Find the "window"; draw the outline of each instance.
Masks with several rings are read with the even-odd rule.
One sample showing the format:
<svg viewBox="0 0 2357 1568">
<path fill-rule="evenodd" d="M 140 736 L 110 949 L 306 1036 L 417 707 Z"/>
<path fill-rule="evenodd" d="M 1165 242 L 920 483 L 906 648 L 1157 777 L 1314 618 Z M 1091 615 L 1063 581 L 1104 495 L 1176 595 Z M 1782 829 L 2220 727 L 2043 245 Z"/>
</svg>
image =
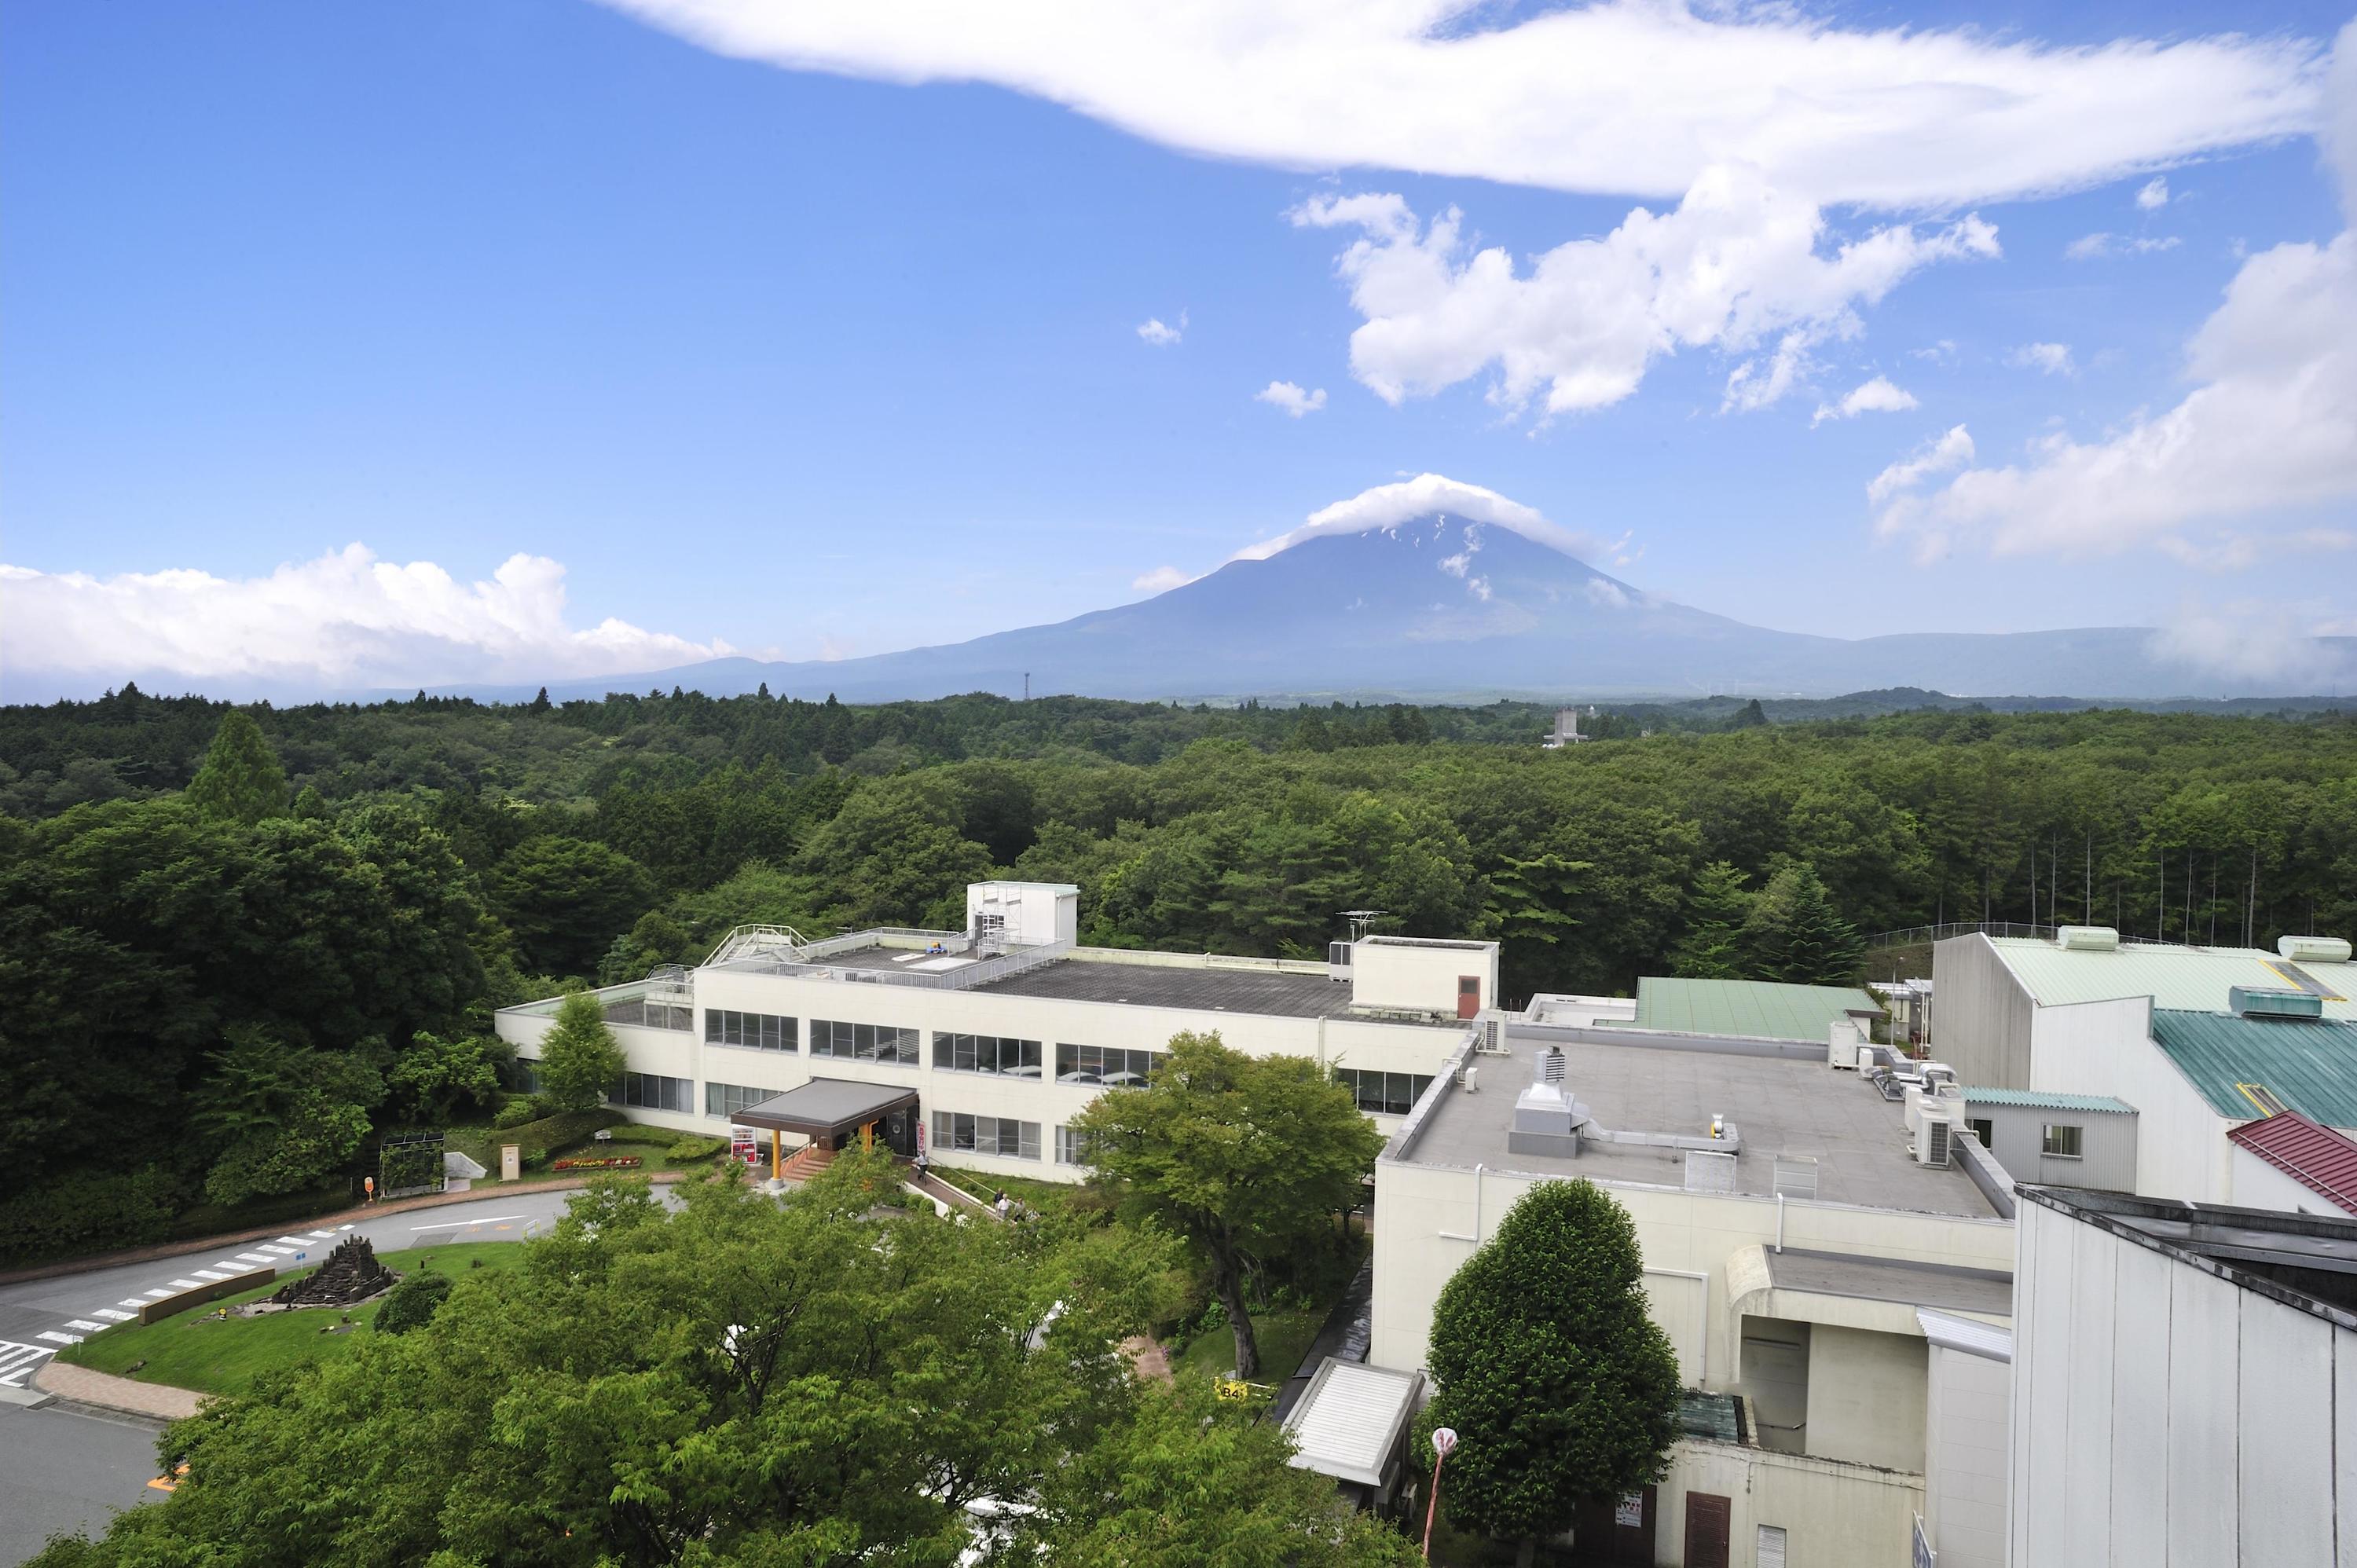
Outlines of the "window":
<svg viewBox="0 0 2357 1568">
<path fill-rule="evenodd" d="M 1755 1544 L 1755 1562 L 1758 1568 L 1785 1568 L 1787 1561 L 1786 1549 L 1786 1530 L 1782 1527 L 1761 1524 L 1756 1527 Z"/>
<path fill-rule="evenodd" d="M 632 1072 L 625 1073 L 621 1091 L 609 1097 L 609 1102 L 629 1107 L 689 1112 L 694 1111 L 694 1082 L 690 1079 Z"/>
<path fill-rule="evenodd" d="M 705 1036 L 705 1043 L 780 1051 L 794 1051 L 797 1047 L 796 1020 L 791 1017 L 706 1008 Z"/>
<path fill-rule="evenodd" d="M 1405 1115 L 1433 1081 L 1432 1076 L 1336 1068 L 1333 1078 L 1353 1090 L 1360 1110 L 1372 1114 Z"/>
<path fill-rule="evenodd" d="M 537 1094 L 542 1091 L 543 1085 L 539 1071 L 539 1062 L 535 1059 L 518 1057 L 514 1062 L 514 1069 L 516 1088 L 526 1095 Z"/>
<path fill-rule="evenodd" d="M 1086 1137 L 1077 1130 L 1064 1125 L 1057 1125 L 1055 1129 L 1055 1163 L 1067 1165 L 1082 1165 L 1089 1163 Z"/>
<path fill-rule="evenodd" d="M 2045 1124 L 2043 1131 L 2042 1154 L 2049 1156 L 2076 1159 L 2082 1157 L 2082 1126 L 2071 1124 Z"/>
<path fill-rule="evenodd" d="M 936 1069 L 986 1073 L 1039 1079 L 1042 1069 L 1042 1047 L 1039 1041 L 938 1032 L 933 1033 L 933 1066 Z"/>
<path fill-rule="evenodd" d="M 1039 1123 L 985 1116 L 977 1116 L 936 1110 L 933 1114 L 933 1149 L 938 1152 L 970 1152 L 1006 1157 L 1036 1160 L 1040 1157 Z"/>
<path fill-rule="evenodd" d="M 920 1033 L 916 1029 L 814 1019 L 810 1021 L 809 1050 L 811 1055 L 915 1067 L 920 1064 Z"/>
<path fill-rule="evenodd" d="M 747 1108 L 776 1095 L 779 1090 L 716 1082 L 706 1082 L 705 1115 L 714 1118 L 732 1118 Z"/>
<path fill-rule="evenodd" d="M 1095 1047 L 1064 1043 L 1056 1047 L 1056 1079 L 1062 1083 L 1104 1085 L 1121 1087 L 1142 1087 L 1164 1053 L 1147 1049 Z"/>
<path fill-rule="evenodd" d="M 686 1031 L 693 1028 L 693 1008 L 686 1005 L 640 999 L 603 1004 L 604 1017 L 610 1024 Z"/>
<path fill-rule="evenodd" d="M 1969 1129 L 1984 1149 L 1994 1149 L 1994 1121 L 1986 1119 L 1973 1119 L 1968 1122 Z"/>
</svg>

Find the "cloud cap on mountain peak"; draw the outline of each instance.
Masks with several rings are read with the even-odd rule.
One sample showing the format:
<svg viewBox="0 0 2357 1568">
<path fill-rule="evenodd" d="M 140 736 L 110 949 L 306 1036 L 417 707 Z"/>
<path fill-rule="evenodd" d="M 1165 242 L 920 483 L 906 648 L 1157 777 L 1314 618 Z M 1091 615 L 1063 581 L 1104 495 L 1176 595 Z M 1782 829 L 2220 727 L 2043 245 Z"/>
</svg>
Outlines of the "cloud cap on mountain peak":
<svg viewBox="0 0 2357 1568">
<path fill-rule="evenodd" d="M 1586 563 L 1611 553 L 1611 544 L 1596 536 L 1551 522 L 1537 510 L 1485 488 L 1427 472 L 1405 480 L 1376 486 L 1313 512 L 1298 528 L 1236 552 L 1232 561 L 1262 561 L 1310 538 L 1398 529 L 1402 524 L 1437 515 L 1501 527 Z"/>
</svg>

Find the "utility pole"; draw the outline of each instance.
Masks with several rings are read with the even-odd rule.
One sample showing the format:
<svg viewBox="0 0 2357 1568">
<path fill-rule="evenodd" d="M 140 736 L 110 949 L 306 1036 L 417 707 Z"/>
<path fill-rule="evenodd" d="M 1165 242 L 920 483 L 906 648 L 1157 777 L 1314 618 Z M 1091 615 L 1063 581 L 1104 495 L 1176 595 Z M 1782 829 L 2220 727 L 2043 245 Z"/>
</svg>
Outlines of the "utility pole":
<svg viewBox="0 0 2357 1568">
<path fill-rule="evenodd" d="M 1023 678 L 1024 682 L 1023 693 L 1023 701 L 1028 703 L 1030 699 L 1030 672 L 1025 671 Z"/>
</svg>

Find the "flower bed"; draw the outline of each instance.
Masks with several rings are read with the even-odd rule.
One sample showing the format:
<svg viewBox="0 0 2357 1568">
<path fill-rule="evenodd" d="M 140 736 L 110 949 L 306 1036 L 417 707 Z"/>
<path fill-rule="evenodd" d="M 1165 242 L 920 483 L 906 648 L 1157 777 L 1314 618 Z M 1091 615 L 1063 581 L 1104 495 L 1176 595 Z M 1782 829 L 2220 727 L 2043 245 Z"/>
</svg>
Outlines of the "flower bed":
<svg viewBox="0 0 2357 1568">
<path fill-rule="evenodd" d="M 609 1157 L 558 1159 L 549 1167 L 554 1171 L 608 1169 L 636 1169 L 643 1163 L 640 1156 L 615 1156 Z"/>
</svg>

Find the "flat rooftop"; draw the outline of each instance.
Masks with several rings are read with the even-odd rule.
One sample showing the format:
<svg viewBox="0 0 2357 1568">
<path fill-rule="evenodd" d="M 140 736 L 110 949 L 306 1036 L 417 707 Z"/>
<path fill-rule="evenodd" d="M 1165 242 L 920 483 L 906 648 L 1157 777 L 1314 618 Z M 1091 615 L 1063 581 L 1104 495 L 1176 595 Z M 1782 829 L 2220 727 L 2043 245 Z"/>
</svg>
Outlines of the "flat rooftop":
<svg viewBox="0 0 2357 1568">
<path fill-rule="evenodd" d="M 1508 1135 L 1516 1097 L 1533 1079 L 1534 1054 L 1555 1043 L 1566 1055 L 1566 1086 L 1588 1108 L 1598 1126 L 1617 1132 L 1702 1135 L 1716 1113 L 1736 1125 L 1742 1145 L 1736 1163 L 1735 1191 L 1772 1197 L 1774 1161 L 1778 1155 L 1813 1156 L 1820 1201 L 1975 1218 L 1995 1218 L 1995 1211 L 1963 1167 L 1924 1167 L 1913 1161 L 1900 1104 L 1887 1101 L 1856 1073 L 1835 1071 L 1818 1060 L 1678 1047 L 1671 1036 L 1660 1046 L 1564 1040 L 1551 1032 L 1536 1040 L 1508 1033 L 1509 1057 L 1478 1056 L 1479 1092 L 1469 1094 L 1444 1079 L 1407 1154 L 1408 1162 L 1674 1187 L 1684 1186 L 1684 1151 L 1586 1142 L 1577 1156 L 1564 1157 L 1509 1151 Z"/>
<path fill-rule="evenodd" d="M 2357 964 L 2292 961 L 2258 949 L 2190 947 L 2126 943 L 2113 950 L 2062 950 L 2052 940 L 2031 938 L 1985 938 L 2035 1000 L 2047 1006 L 2150 995 L 2156 1008 L 2225 1013 L 2230 987 L 2307 991 L 2320 996 L 2325 1018 L 2357 1022 Z"/>
<path fill-rule="evenodd" d="M 978 994 L 1003 994 L 1300 1018 L 1340 1018 L 1352 1015 L 1351 985 L 1316 975 L 1182 964 L 1064 959 L 975 988 Z"/>
</svg>

